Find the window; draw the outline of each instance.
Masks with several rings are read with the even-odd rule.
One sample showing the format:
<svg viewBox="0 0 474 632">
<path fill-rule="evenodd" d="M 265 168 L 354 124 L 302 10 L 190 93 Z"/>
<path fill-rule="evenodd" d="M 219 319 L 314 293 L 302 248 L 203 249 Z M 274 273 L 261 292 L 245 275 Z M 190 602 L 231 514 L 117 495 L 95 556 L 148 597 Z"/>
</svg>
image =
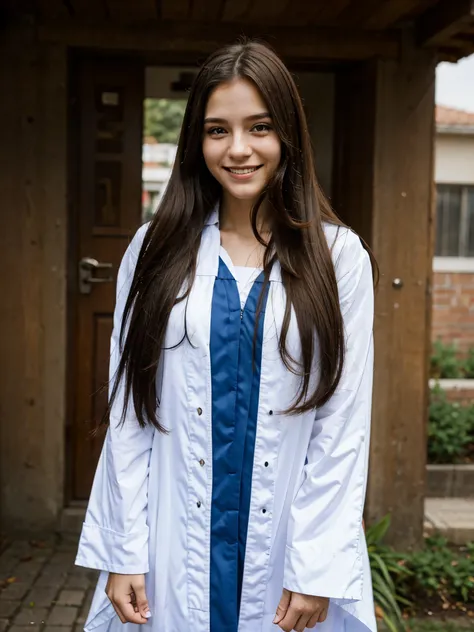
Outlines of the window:
<svg viewBox="0 0 474 632">
<path fill-rule="evenodd" d="M 443 257 L 474 257 L 474 186 L 454 185 L 447 185 L 443 184 L 437 186 L 437 219 L 435 255 Z"/>
</svg>

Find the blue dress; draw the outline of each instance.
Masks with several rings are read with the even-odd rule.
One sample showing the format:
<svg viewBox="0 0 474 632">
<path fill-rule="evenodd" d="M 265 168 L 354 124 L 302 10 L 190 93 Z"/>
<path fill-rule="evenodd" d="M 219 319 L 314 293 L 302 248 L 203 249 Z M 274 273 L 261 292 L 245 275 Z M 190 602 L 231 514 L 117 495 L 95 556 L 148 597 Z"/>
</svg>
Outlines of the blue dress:
<svg viewBox="0 0 474 632">
<path fill-rule="evenodd" d="M 244 307 L 242 309 L 237 283 L 224 260 L 220 257 L 218 274 L 215 281 L 212 304 L 210 348 L 211 362 L 212 396 L 213 486 L 211 517 L 210 595 L 210 632 L 237 632 L 250 501 L 260 382 L 260 369 L 262 353 L 264 316 L 268 292 L 267 286 L 263 299 L 255 338 L 256 314 L 264 279 L 263 271 L 254 282 Z"/>
</svg>

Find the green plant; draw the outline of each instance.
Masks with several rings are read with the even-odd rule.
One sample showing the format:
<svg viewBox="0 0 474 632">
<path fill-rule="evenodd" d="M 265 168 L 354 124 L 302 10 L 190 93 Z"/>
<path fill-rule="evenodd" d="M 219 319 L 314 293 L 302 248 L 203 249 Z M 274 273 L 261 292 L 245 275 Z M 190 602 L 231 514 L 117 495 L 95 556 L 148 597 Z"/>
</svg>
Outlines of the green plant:
<svg viewBox="0 0 474 632">
<path fill-rule="evenodd" d="M 397 632 L 405 630 L 405 622 L 402 615 L 400 605 L 410 605 L 410 603 L 397 588 L 401 578 L 410 574 L 404 563 L 404 555 L 396 552 L 390 547 L 381 543 L 390 525 L 390 518 L 388 514 L 378 523 L 369 527 L 366 532 L 366 538 L 368 549 L 372 579 L 374 598 L 377 612 L 381 615 L 385 624 L 391 632 Z"/>
<path fill-rule="evenodd" d="M 458 403 L 449 402 L 443 389 L 436 385 L 431 391 L 430 397 L 428 435 L 428 459 L 430 463 L 455 463 L 461 461 L 467 452 L 469 444 L 473 441 L 474 433 L 474 406 L 463 406 Z"/>
<path fill-rule="evenodd" d="M 431 368 L 430 372 L 432 377 L 439 379 L 444 378 L 453 379 L 463 377 L 463 362 L 458 358 L 456 346 L 453 344 L 445 344 L 440 340 L 436 340 L 433 344 L 433 349 L 431 357 Z"/>
<path fill-rule="evenodd" d="M 465 359 L 463 365 L 464 372 L 464 376 L 471 379 L 474 378 L 474 347 L 471 347 L 468 351 Z"/>
<path fill-rule="evenodd" d="M 422 599 L 431 599 L 436 597 L 439 601 L 441 607 L 445 604 L 474 602 L 474 543 L 470 544 L 462 550 L 449 547 L 446 538 L 439 536 L 435 536 L 426 539 L 424 549 L 410 554 L 406 557 L 406 564 L 411 573 L 402 579 L 405 586 L 404 593 L 418 596 Z"/>
</svg>

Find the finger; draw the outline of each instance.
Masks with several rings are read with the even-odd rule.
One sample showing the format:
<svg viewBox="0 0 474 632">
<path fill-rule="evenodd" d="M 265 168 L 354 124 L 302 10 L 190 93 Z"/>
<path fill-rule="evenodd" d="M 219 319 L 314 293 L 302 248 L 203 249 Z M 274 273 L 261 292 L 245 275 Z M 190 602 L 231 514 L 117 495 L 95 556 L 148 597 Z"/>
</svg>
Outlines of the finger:
<svg viewBox="0 0 474 632">
<path fill-rule="evenodd" d="M 142 616 L 140 612 L 136 613 L 134 610 L 134 607 L 132 603 L 123 599 L 121 599 L 116 601 L 116 605 L 122 614 L 125 619 L 125 622 L 140 624 L 146 623 L 147 619 Z"/>
<path fill-rule="evenodd" d="M 303 612 L 292 607 L 290 602 L 290 605 L 284 618 L 279 622 L 279 627 L 286 632 L 291 632 L 295 627 L 297 622 L 301 616 Z"/>
<path fill-rule="evenodd" d="M 306 625 L 307 628 L 311 629 L 315 627 L 319 620 L 319 618 L 320 614 L 318 610 L 315 614 L 313 614 Z"/>
<path fill-rule="evenodd" d="M 126 619 L 119 606 L 115 602 L 114 600 L 110 598 L 110 600 L 115 611 L 117 615 L 122 623 L 126 623 Z"/>
<path fill-rule="evenodd" d="M 132 606 L 133 604 L 134 611 L 136 614 L 139 610 L 136 601 L 136 597 L 134 592 L 133 591 L 130 595 L 130 599 Z"/>
<path fill-rule="evenodd" d="M 304 632 L 305 628 L 306 628 L 310 618 L 307 614 L 300 616 L 294 628 L 295 632 Z"/>
<path fill-rule="evenodd" d="M 322 623 L 323 622 L 326 620 L 328 612 L 328 608 L 323 608 L 323 609 L 320 614 L 319 617 L 318 621 Z"/>
<path fill-rule="evenodd" d="M 291 600 L 291 592 L 284 588 L 282 594 L 280 601 L 277 608 L 275 617 L 273 621 L 274 625 L 278 623 L 283 619 L 286 614 L 289 605 Z"/>
<path fill-rule="evenodd" d="M 144 582 L 137 585 L 133 585 L 135 595 L 136 603 L 138 610 L 142 617 L 146 620 L 150 618 L 151 614 L 147 598 L 145 587 L 145 583 Z"/>
</svg>

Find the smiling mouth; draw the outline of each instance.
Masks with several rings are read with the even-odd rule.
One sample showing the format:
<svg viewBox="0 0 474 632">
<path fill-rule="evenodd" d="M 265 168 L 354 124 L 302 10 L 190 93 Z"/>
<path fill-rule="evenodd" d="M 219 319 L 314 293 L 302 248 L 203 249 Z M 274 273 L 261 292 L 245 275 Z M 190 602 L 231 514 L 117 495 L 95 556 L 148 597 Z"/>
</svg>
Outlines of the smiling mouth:
<svg viewBox="0 0 474 632">
<path fill-rule="evenodd" d="M 262 167 L 264 165 L 258 165 L 260 166 L 241 168 L 236 168 L 224 167 L 225 170 L 231 173 L 238 175 L 243 175 L 252 173 L 256 171 Z"/>
</svg>

